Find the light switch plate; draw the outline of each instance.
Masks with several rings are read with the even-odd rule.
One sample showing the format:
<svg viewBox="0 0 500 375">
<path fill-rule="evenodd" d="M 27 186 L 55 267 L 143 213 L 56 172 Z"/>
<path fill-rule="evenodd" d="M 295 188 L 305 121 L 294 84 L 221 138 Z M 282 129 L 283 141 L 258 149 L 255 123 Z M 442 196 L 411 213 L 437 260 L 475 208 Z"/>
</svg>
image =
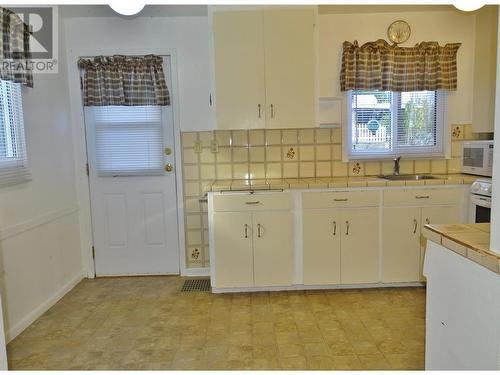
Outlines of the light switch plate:
<svg viewBox="0 0 500 375">
<path fill-rule="evenodd" d="M 197 153 L 202 153 L 202 141 L 197 140 L 199 141 L 194 141 L 193 145 L 194 149 L 194 152 Z"/>
</svg>

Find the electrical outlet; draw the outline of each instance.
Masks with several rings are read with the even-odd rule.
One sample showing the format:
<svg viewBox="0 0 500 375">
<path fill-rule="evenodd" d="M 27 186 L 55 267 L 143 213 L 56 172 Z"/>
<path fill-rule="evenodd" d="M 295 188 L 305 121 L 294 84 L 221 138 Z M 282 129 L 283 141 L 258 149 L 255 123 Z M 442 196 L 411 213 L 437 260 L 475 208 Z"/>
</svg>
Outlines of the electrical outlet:
<svg viewBox="0 0 500 375">
<path fill-rule="evenodd" d="M 194 141 L 193 145 L 194 149 L 194 152 L 197 153 L 202 153 L 202 141 L 197 140 L 199 141 Z"/>
<path fill-rule="evenodd" d="M 211 152 L 214 153 L 218 153 L 219 149 L 219 146 L 217 140 L 212 140 L 210 144 Z"/>
</svg>

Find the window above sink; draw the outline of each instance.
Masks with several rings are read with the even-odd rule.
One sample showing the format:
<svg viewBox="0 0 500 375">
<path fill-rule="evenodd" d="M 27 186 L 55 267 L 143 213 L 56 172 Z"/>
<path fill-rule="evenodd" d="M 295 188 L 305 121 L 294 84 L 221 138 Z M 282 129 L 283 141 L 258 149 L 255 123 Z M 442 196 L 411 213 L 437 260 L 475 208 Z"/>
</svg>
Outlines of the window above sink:
<svg viewBox="0 0 500 375">
<path fill-rule="evenodd" d="M 346 137 L 346 155 L 348 159 L 387 159 L 402 155 L 408 157 L 436 158 L 445 156 L 444 121 L 445 93 L 441 91 L 424 91 L 402 92 L 354 90 L 348 92 L 348 118 Z"/>
</svg>

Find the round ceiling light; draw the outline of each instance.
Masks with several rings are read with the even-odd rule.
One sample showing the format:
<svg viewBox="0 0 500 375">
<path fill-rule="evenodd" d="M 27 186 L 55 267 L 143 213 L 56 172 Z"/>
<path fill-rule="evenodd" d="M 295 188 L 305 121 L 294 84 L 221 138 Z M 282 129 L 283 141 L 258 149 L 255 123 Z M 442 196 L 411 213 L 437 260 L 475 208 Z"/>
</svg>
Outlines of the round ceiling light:
<svg viewBox="0 0 500 375">
<path fill-rule="evenodd" d="M 458 9 L 462 11 L 474 11 L 484 6 L 483 2 L 479 0 L 453 0 L 453 5 Z"/>
<path fill-rule="evenodd" d="M 129 16 L 134 15 L 138 13 L 145 7 L 145 2 L 138 0 L 114 0 L 109 3 L 109 6 L 116 12 L 123 15 Z"/>
</svg>

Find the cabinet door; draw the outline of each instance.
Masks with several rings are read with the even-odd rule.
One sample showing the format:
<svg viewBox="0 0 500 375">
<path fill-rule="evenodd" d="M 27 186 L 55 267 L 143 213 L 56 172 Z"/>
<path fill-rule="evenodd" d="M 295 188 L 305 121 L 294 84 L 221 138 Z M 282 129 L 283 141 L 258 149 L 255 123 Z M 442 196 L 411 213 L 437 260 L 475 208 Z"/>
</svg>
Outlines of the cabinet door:
<svg viewBox="0 0 500 375">
<path fill-rule="evenodd" d="M 341 281 L 343 284 L 366 283 L 372 283 L 379 282 L 379 240 L 380 236 L 379 219 L 379 208 L 362 208 L 358 209 L 342 209 L 341 260 Z"/>
<path fill-rule="evenodd" d="M 251 213 L 243 212 L 216 212 L 213 219 L 214 231 L 215 259 L 211 259 L 215 267 L 215 279 L 214 286 L 218 288 L 241 287 L 250 287 L 254 285 L 253 271 L 252 230 L 252 218 Z"/>
<path fill-rule="evenodd" d="M 426 224 L 442 224 L 463 223 L 465 222 L 463 213 L 462 206 L 437 206 L 435 207 L 428 207 L 422 208 L 421 215 L 422 227 Z M 423 264 L 424 260 L 427 241 L 423 236 L 421 236 L 420 257 L 420 265 L 419 270 L 420 280 L 427 280 L 423 274 Z"/>
<path fill-rule="evenodd" d="M 292 284 L 293 276 L 293 255 L 292 224 L 292 213 L 289 211 L 262 211 L 253 213 L 253 229 L 254 257 L 254 284 L 256 287 L 271 286 L 283 286 Z"/>
<path fill-rule="evenodd" d="M 336 284 L 340 284 L 340 253 L 341 223 L 338 210 L 303 210 L 303 281 L 305 285 Z"/>
<path fill-rule="evenodd" d="M 265 51 L 266 111 L 267 118 L 266 127 L 271 128 L 284 128 L 311 127 L 315 126 L 315 92 L 314 79 L 315 75 L 314 24 L 314 10 L 310 9 L 292 9 L 270 10 L 264 11 L 264 45 Z"/>
<path fill-rule="evenodd" d="M 382 282 L 414 282 L 419 281 L 420 257 L 420 247 L 419 242 L 421 229 L 420 222 L 420 213 L 421 209 L 417 207 L 387 207 L 383 209 L 383 227 L 382 234 L 383 238 L 382 247 Z"/>
<path fill-rule="evenodd" d="M 217 128 L 222 129 L 238 129 L 265 128 L 265 102 L 263 24 L 263 13 L 259 11 L 245 11 L 243 12 L 214 12 L 213 21 L 216 100 L 216 108 Z"/>
</svg>

